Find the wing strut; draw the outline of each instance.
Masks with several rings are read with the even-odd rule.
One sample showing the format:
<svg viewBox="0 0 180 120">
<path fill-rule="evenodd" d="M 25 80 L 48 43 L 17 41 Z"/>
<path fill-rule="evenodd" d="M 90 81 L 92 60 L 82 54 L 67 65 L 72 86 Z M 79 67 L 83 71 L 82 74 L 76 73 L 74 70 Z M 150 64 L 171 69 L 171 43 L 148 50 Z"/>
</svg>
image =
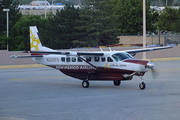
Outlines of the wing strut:
<svg viewBox="0 0 180 120">
<path fill-rule="evenodd" d="M 77 57 L 79 58 L 87 63 L 93 67 L 96 68 L 96 70 L 100 71 L 100 69 L 98 69 L 99 68 L 95 66 L 86 60 L 84 59 L 80 56 Z"/>
</svg>

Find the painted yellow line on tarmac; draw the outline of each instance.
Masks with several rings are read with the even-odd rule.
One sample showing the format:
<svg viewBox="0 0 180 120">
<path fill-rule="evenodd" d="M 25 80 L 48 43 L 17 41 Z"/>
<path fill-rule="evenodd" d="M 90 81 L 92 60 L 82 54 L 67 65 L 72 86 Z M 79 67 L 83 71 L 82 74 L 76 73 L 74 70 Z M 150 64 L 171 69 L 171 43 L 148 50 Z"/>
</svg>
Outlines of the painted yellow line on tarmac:
<svg viewBox="0 0 180 120">
<path fill-rule="evenodd" d="M 160 71 L 179 71 L 180 69 L 168 69 L 166 70 L 157 70 Z"/>
<path fill-rule="evenodd" d="M 36 79 L 45 79 L 58 78 L 64 78 L 69 76 L 56 76 L 54 77 L 43 77 L 31 78 L 24 78 L 14 79 L 10 79 L 8 80 L 15 81 L 25 80 Z"/>
<path fill-rule="evenodd" d="M 165 70 L 155 70 L 159 72 L 168 71 L 180 71 L 180 69 L 167 69 Z M 149 71 L 147 72 L 151 72 L 153 71 Z"/>
<path fill-rule="evenodd" d="M 21 110 L 25 110 L 34 109 L 32 108 L 19 108 L 17 109 L 10 109 L 0 110 L 1 111 L 14 111 Z"/>
<path fill-rule="evenodd" d="M 30 116 L 43 116 L 50 115 L 63 114 L 69 114 L 71 112 L 56 112 L 52 113 L 48 113 L 36 114 L 30 114 L 22 116 L 16 116 L 20 118 Z"/>
<path fill-rule="evenodd" d="M 180 57 L 173 57 L 169 58 L 156 58 L 148 59 L 146 60 L 153 61 L 167 61 L 180 60 Z"/>
<path fill-rule="evenodd" d="M 47 67 L 45 65 L 39 64 L 30 64 L 26 65 L 12 65 L 4 66 L 0 66 L 0 69 L 6 69 L 19 68 L 27 68 L 40 67 Z"/>
</svg>

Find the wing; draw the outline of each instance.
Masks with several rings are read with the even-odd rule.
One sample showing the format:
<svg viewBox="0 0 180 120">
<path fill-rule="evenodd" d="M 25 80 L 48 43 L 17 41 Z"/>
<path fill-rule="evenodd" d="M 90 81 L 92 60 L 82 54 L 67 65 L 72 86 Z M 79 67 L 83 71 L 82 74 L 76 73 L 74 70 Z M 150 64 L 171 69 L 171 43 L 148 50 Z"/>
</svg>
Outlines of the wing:
<svg viewBox="0 0 180 120">
<path fill-rule="evenodd" d="M 79 56 L 103 56 L 104 54 L 105 53 L 99 52 L 65 52 L 51 51 L 52 52 L 46 51 L 31 51 L 31 53 L 40 54 L 53 54 L 66 55 Z"/>
<path fill-rule="evenodd" d="M 43 55 L 53 54 L 62 55 L 76 56 L 80 56 L 78 57 L 83 56 L 102 56 L 106 53 L 104 52 L 71 52 L 73 51 L 69 52 L 65 52 L 53 51 L 27 51 L 22 53 L 30 53 L 34 55 L 26 56 L 16 56 L 14 55 L 9 58 L 28 58 L 32 57 L 30 58 L 35 57 L 43 57 Z M 145 52 L 159 50 L 165 49 L 172 48 L 172 46 L 168 46 L 164 47 L 160 47 L 148 48 L 142 49 L 126 50 L 125 52 L 132 54 L 135 54 L 141 52 Z M 118 52 L 117 50 L 116 52 Z"/>
<path fill-rule="evenodd" d="M 172 46 L 164 46 L 166 47 L 161 47 L 147 48 L 142 49 L 128 50 L 124 51 L 131 54 L 133 54 L 141 52 L 145 52 L 159 50 L 172 48 Z"/>
</svg>

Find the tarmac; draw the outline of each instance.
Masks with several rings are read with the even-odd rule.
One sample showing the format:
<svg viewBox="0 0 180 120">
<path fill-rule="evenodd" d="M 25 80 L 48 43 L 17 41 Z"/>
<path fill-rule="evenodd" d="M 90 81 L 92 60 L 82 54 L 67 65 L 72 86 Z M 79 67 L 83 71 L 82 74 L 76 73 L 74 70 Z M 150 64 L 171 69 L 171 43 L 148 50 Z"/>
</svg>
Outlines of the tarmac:
<svg viewBox="0 0 180 120">
<path fill-rule="evenodd" d="M 180 60 L 154 61 L 156 70 L 159 74 L 157 78 L 153 79 L 151 72 L 147 72 L 144 77 L 144 81 L 146 84 L 146 90 L 140 90 L 138 86 L 141 81 L 139 77 L 135 77 L 130 81 L 123 81 L 119 87 L 113 85 L 112 81 L 107 82 L 99 81 L 90 81 L 90 88 L 82 88 L 80 80 L 69 77 L 63 74 L 59 71 L 48 67 L 15 68 L 13 69 L 0 69 L 0 74 L 1 78 L 0 83 L 0 120 L 63 120 L 103 120 L 137 120 L 141 119 L 146 120 L 179 120 L 180 118 L 180 86 Z"/>
</svg>

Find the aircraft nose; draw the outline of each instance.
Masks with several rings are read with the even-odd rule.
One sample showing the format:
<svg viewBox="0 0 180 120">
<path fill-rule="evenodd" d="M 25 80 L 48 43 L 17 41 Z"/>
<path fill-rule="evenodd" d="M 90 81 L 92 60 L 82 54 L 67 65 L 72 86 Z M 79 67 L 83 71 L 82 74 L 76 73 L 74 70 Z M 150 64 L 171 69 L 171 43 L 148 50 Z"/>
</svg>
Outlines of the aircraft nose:
<svg viewBox="0 0 180 120">
<path fill-rule="evenodd" d="M 146 66 L 146 68 L 153 68 L 154 66 L 155 65 L 151 62 L 148 62 Z"/>
</svg>

